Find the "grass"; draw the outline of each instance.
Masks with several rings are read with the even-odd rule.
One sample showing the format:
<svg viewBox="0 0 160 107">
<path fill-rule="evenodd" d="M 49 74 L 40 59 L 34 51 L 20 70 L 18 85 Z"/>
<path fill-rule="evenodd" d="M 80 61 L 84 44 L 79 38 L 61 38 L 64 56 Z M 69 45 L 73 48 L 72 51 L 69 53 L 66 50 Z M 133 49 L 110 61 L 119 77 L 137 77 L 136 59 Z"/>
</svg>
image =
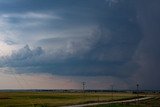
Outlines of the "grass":
<svg viewBox="0 0 160 107">
<path fill-rule="evenodd" d="M 109 104 L 107 105 L 103 105 L 91 106 L 94 107 L 138 107 L 134 105 L 129 105 L 117 104 Z"/>
<path fill-rule="evenodd" d="M 104 104 L 100 105 L 92 106 L 89 107 L 160 107 L 160 95 L 155 95 L 155 97 L 154 98 L 142 101 L 129 103 L 125 103 L 121 104 L 123 103 L 119 104 L 110 104 L 104 105 L 106 104 L 102 105 Z"/>
<path fill-rule="evenodd" d="M 102 105 L 92 106 L 93 107 L 138 107 L 140 106 L 133 105 L 129 105 L 117 104 L 109 104 L 107 105 Z M 91 106 L 90 106 L 90 107 L 91 107 Z"/>
<path fill-rule="evenodd" d="M 112 96 L 111 93 L 75 93 L 62 93 L 44 92 L 0 92 L 0 107 L 54 107 L 67 105 L 80 104 L 84 103 L 97 102 L 110 101 L 112 100 Z M 114 100 L 118 100 L 131 98 L 135 97 L 135 95 L 130 93 L 114 93 Z"/>
</svg>

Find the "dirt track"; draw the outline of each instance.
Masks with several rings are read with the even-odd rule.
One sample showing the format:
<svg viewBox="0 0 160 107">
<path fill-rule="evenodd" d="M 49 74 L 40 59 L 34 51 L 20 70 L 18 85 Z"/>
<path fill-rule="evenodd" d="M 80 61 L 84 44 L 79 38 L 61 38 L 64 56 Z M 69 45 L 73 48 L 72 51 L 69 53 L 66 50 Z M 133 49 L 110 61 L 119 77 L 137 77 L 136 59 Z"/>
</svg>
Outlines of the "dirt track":
<svg viewBox="0 0 160 107">
<path fill-rule="evenodd" d="M 94 103 L 83 104 L 77 105 L 63 106 L 61 107 L 81 107 L 92 106 L 104 104 L 108 104 L 121 103 L 133 102 L 138 101 L 146 100 L 154 97 L 145 97 L 143 98 L 139 98 L 127 100 L 115 101 L 106 102 Z"/>
</svg>

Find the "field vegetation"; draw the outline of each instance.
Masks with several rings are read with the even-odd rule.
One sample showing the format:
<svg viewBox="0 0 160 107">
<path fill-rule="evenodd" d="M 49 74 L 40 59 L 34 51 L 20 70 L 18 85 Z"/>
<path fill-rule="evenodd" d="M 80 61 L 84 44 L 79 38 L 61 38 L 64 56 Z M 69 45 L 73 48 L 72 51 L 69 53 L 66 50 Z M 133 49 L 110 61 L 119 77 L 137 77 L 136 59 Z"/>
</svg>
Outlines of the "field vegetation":
<svg viewBox="0 0 160 107">
<path fill-rule="evenodd" d="M 160 95 L 159 94 L 155 94 L 153 98 L 147 100 L 135 102 L 125 103 L 114 104 L 110 104 L 104 105 L 106 104 L 102 105 L 97 105 L 93 107 L 160 107 Z M 90 106 L 88 107 L 92 107 L 94 106 Z"/>
<path fill-rule="evenodd" d="M 86 103 L 99 102 L 109 101 L 116 100 L 128 99 L 136 97 L 136 95 L 131 93 L 114 93 L 113 97 L 111 93 L 92 93 L 65 93 L 47 92 L 0 92 L 0 107 L 54 107 L 70 105 Z"/>
</svg>

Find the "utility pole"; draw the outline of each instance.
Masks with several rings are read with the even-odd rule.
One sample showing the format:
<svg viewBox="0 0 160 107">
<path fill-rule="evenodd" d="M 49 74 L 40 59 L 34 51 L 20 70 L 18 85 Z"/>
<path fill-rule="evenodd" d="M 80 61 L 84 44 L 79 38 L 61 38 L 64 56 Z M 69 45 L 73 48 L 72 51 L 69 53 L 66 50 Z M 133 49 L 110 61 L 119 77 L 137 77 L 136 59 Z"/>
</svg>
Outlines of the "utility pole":
<svg viewBox="0 0 160 107">
<path fill-rule="evenodd" d="M 113 85 L 111 85 L 111 92 L 112 96 L 111 94 L 112 100 L 113 102 Z"/>
<path fill-rule="evenodd" d="M 137 104 L 138 106 L 139 98 L 139 84 L 136 84 L 137 90 L 136 94 L 137 92 Z"/>
<path fill-rule="evenodd" d="M 83 98 L 85 102 L 85 88 L 86 82 L 82 82 L 82 93 L 84 98 Z"/>
<path fill-rule="evenodd" d="M 86 82 L 82 82 L 82 87 L 83 85 L 82 89 L 83 87 L 83 93 L 85 93 L 85 88 Z"/>
<path fill-rule="evenodd" d="M 139 96 L 139 84 L 135 85 L 137 86 L 137 99 Z"/>
</svg>

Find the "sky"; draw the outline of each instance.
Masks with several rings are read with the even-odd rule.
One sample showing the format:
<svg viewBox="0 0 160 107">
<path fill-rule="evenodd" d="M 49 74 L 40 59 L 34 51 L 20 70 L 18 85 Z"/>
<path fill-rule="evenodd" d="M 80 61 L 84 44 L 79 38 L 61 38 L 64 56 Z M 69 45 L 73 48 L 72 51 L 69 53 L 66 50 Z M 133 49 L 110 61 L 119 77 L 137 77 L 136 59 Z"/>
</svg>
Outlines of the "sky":
<svg viewBox="0 0 160 107">
<path fill-rule="evenodd" d="M 160 36 L 160 13 L 159 0 L 81 0 L 0 0 L 0 89 L 82 89 L 82 82 L 86 82 L 86 89 L 111 89 L 111 85 L 113 85 L 115 89 L 136 89 L 136 84 L 140 84 L 140 89 L 160 89 L 159 81 L 160 81 Z"/>
</svg>

